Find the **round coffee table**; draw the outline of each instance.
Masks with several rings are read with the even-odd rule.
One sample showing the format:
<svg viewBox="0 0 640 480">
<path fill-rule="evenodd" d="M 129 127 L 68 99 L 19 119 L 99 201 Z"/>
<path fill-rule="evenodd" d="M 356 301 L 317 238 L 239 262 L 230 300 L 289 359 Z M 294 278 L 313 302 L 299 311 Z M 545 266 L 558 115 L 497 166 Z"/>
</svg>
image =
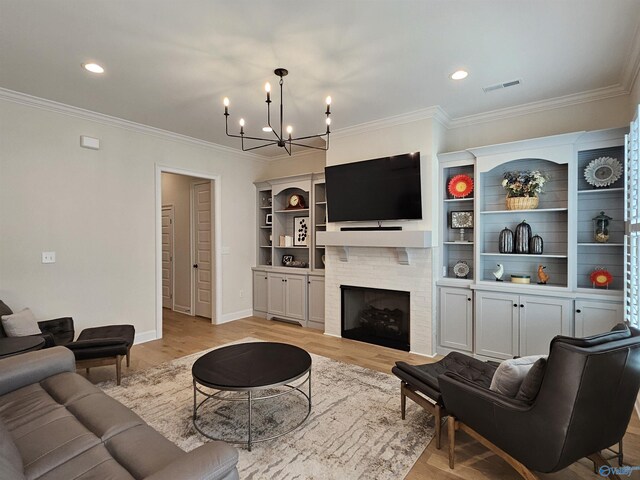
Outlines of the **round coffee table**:
<svg viewBox="0 0 640 480">
<path fill-rule="evenodd" d="M 21 337 L 10 337 L 0 338 L 0 357 L 6 357 L 21 354 L 26 352 L 39 350 L 44 346 L 45 342 L 44 338 L 37 336 L 25 336 Z"/>
<path fill-rule="evenodd" d="M 229 443 L 246 444 L 250 452 L 253 443 L 268 441 L 289 433 L 302 425 L 311 413 L 311 357 L 305 350 L 289 344 L 266 342 L 255 342 L 227 346 L 211 351 L 197 360 L 192 368 L 194 395 L 193 424 L 198 432 L 213 440 L 223 440 Z M 300 394 L 307 399 L 308 405 L 306 414 L 302 420 L 286 431 L 266 438 L 252 439 L 252 416 L 253 402 L 275 398 L 289 394 Z M 248 431 L 247 440 L 239 439 L 216 438 L 204 431 L 198 424 L 197 418 L 198 410 L 209 400 L 248 402 Z M 241 396 L 221 396 L 222 392 L 243 392 Z M 204 391 L 199 387 L 206 387 L 218 391 L 214 393 Z M 197 393 L 205 395 L 205 399 L 197 403 Z M 300 388 L 308 382 L 308 394 Z M 295 385 L 291 384 L 302 377 L 302 381 Z"/>
</svg>

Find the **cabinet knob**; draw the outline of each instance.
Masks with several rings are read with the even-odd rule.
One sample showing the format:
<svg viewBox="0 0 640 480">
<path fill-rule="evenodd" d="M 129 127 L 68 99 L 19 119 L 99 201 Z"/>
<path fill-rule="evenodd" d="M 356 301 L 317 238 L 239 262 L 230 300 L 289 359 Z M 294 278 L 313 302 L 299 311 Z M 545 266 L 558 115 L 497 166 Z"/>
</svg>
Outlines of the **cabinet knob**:
<svg viewBox="0 0 640 480">
<path fill-rule="evenodd" d="M 470 301 L 472 300 L 471 297 L 468 297 L 467 300 Z"/>
<path fill-rule="evenodd" d="M 514 303 L 513 306 L 515 308 L 519 307 L 518 306 L 518 305 Z"/>
<path fill-rule="evenodd" d="M 264 279 L 268 279 L 269 278 L 265 276 Z"/>
<path fill-rule="evenodd" d="M 581 309 L 576 309 L 576 313 L 581 313 Z"/>
<path fill-rule="evenodd" d="M 520 304 L 520 308 L 524 308 L 525 305 L 524 304 Z"/>
</svg>

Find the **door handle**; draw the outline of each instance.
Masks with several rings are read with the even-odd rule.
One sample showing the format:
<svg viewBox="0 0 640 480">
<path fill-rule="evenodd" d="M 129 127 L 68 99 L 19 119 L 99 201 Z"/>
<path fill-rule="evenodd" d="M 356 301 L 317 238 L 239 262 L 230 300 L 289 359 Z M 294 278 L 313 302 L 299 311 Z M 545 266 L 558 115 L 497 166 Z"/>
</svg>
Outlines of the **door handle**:
<svg viewBox="0 0 640 480">
<path fill-rule="evenodd" d="M 193 268 L 198 268 L 198 264 L 193 264 Z"/>
</svg>

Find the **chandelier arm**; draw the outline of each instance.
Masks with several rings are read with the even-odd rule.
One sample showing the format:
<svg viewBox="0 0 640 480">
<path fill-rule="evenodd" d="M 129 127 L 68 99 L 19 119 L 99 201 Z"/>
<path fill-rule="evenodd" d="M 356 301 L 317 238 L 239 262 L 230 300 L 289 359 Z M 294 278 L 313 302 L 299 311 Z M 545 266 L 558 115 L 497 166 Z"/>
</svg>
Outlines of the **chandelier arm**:
<svg viewBox="0 0 640 480">
<path fill-rule="evenodd" d="M 253 137 L 245 135 L 227 134 L 229 137 L 245 139 L 250 140 L 260 141 L 276 143 L 278 142 L 271 139 L 257 137 Z"/>
<path fill-rule="evenodd" d="M 242 148 L 243 151 L 249 151 L 254 150 L 265 147 L 275 145 L 277 145 L 277 142 L 271 141 L 271 142 L 257 146 L 248 148 L 244 148 L 244 145 Z"/>
<path fill-rule="evenodd" d="M 292 138 L 292 141 L 296 141 L 309 139 L 314 138 L 321 138 L 325 136 L 328 138 L 328 134 L 327 133 L 323 133 L 323 134 L 310 135 L 308 136 Z"/>
<path fill-rule="evenodd" d="M 292 151 L 291 150 L 287 148 L 286 144 L 283 146 L 285 150 L 288 154 L 290 156 L 292 155 Z"/>
<path fill-rule="evenodd" d="M 325 151 L 329 150 L 328 149 L 328 147 L 320 147 L 304 144 L 290 142 L 290 146 L 291 145 L 308 148 L 320 150 Z"/>
</svg>

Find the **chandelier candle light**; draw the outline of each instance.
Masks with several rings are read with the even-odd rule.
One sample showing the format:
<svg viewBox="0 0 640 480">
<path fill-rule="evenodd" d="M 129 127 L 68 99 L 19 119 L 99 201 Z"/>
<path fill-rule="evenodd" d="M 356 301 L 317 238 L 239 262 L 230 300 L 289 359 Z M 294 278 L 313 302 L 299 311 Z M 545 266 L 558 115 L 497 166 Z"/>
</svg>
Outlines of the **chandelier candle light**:
<svg viewBox="0 0 640 480">
<path fill-rule="evenodd" d="M 284 134 L 283 123 L 283 77 L 289 74 L 285 68 L 278 68 L 274 70 L 275 75 L 280 77 L 279 83 L 280 87 L 280 102 L 279 133 L 272 127 L 270 114 L 271 94 L 271 85 L 267 82 L 265 86 L 267 109 L 267 125 L 261 129 L 265 132 L 272 132 L 273 136 L 272 138 L 257 137 L 245 135 L 244 128 L 245 122 L 242 117 L 239 122 L 240 128 L 239 135 L 229 133 L 228 127 L 229 109 L 229 99 L 224 97 L 224 111 L 226 132 L 227 136 L 241 139 L 242 151 L 249 151 L 273 145 L 284 148 L 290 157 L 294 146 L 317 149 L 326 151 L 329 147 L 330 126 L 331 122 L 330 113 L 331 99 L 330 95 L 326 97 L 326 111 L 324 112 L 326 116 L 326 131 L 321 134 L 312 135 L 300 137 L 292 137 L 293 127 L 290 125 L 286 127 L 287 138 Z M 299 142 L 315 138 L 321 138 L 325 140 L 325 147 L 320 147 Z M 243 145 L 245 139 L 264 142 L 263 144 L 247 148 Z"/>
</svg>

